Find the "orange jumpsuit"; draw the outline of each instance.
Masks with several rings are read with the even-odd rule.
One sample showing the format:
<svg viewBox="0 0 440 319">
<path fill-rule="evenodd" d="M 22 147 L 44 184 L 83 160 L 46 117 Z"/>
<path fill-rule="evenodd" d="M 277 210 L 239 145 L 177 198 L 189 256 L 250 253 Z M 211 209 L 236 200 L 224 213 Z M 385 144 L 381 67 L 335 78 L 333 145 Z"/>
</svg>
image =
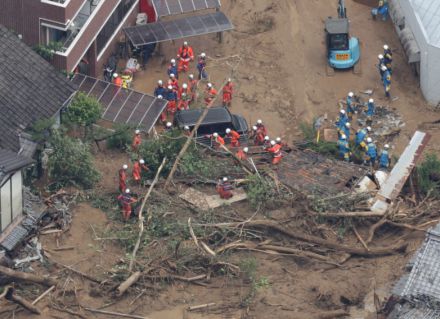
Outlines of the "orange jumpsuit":
<svg viewBox="0 0 440 319">
<path fill-rule="evenodd" d="M 132 204 L 136 202 L 136 199 L 132 198 L 129 194 L 122 194 L 118 196 L 118 200 L 120 201 L 122 208 L 123 219 L 126 221 L 128 221 L 130 217 L 132 210 Z"/>
<path fill-rule="evenodd" d="M 190 90 L 191 94 L 191 101 L 192 103 L 195 99 L 196 98 L 197 84 L 198 81 L 195 79 L 191 80 L 190 80 L 188 84 L 188 89 Z"/>
<path fill-rule="evenodd" d="M 257 131 L 254 138 L 254 144 L 257 145 L 263 145 L 264 143 L 265 134 L 264 133 L 262 130 L 257 130 Z"/>
<path fill-rule="evenodd" d="M 179 87 L 178 80 L 176 79 L 173 80 L 171 79 L 168 80 L 168 85 L 171 85 L 174 91 L 178 92 L 179 91 Z"/>
<path fill-rule="evenodd" d="M 240 160 L 245 161 L 243 160 L 247 160 L 247 154 L 241 149 L 239 149 L 236 153 L 236 157 Z"/>
<path fill-rule="evenodd" d="M 122 78 L 118 76 L 119 77 L 113 78 L 113 84 L 119 87 L 121 87 L 123 83 L 122 82 Z"/>
<path fill-rule="evenodd" d="M 211 87 L 212 88 L 207 89 L 205 93 L 205 104 L 208 105 L 211 103 L 217 94 L 217 90 L 215 88 Z"/>
<path fill-rule="evenodd" d="M 257 131 L 262 131 L 265 137 L 267 134 L 267 130 L 263 124 L 256 124 L 257 128 Z"/>
<path fill-rule="evenodd" d="M 227 137 L 230 138 L 231 142 L 231 146 L 235 147 L 239 147 L 240 146 L 239 137 L 240 139 L 240 134 L 234 130 L 231 130 L 229 134 L 227 134 Z"/>
<path fill-rule="evenodd" d="M 144 164 L 140 164 L 139 161 L 135 161 L 134 166 L 133 164 L 132 174 L 133 178 L 136 182 L 140 182 L 141 180 L 141 176 L 142 170 L 147 171 L 148 171 L 148 167 Z"/>
<path fill-rule="evenodd" d="M 132 146 L 132 150 L 137 152 L 142 141 L 141 136 L 140 134 L 135 134 L 133 138 Z"/>
<path fill-rule="evenodd" d="M 188 71 L 189 67 L 189 62 L 194 60 L 194 55 L 192 47 L 188 46 L 183 46 L 183 45 L 179 48 L 178 52 L 179 62 L 178 66 L 178 70 L 179 72 L 184 71 L 184 72 Z"/>
<path fill-rule="evenodd" d="M 212 136 L 211 139 L 212 141 L 212 145 L 215 149 L 219 149 L 220 147 L 220 145 L 225 145 L 225 143 L 224 139 L 220 136 L 219 136 L 216 138 Z"/>
<path fill-rule="evenodd" d="M 267 149 L 268 152 L 272 153 L 273 158 L 272 159 L 272 164 L 277 164 L 281 161 L 282 155 L 281 149 L 281 145 L 277 144 L 275 144 L 275 145 Z"/>
<path fill-rule="evenodd" d="M 216 189 L 221 199 L 228 199 L 232 197 L 233 197 L 232 190 L 233 187 L 232 186 L 229 182 L 224 182 L 222 181 L 217 184 Z"/>
<path fill-rule="evenodd" d="M 229 106 L 231 105 L 233 90 L 233 86 L 232 82 L 229 82 L 224 86 L 223 91 L 223 105 L 225 106 Z"/>
<path fill-rule="evenodd" d="M 126 188 L 126 181 L 127 179 L 126 170 L 125 170 L 121 168 L 119 171 L 119 189 L 121 193 L 125 192 Z"/>
</svg>

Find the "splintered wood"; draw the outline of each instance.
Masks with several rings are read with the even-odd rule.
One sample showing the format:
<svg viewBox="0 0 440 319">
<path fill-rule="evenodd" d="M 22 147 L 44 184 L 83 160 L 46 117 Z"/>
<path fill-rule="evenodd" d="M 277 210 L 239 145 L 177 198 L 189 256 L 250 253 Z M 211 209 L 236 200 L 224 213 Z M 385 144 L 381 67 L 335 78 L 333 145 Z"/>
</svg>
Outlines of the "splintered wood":
<svg viewBox="0 0 440 319">
<path fill-rule="evenodd" d="M 192 188 L 188 188 L 183 194 L 179 195 L 180 198 L 199 208 L 203 210 L 208 210 L 212 209 L 217 208 L 223 205 L 227 205 L 244 200 L 248 197 L 247 196 L 244 190 L 240 188 L 233 190 L 233 197 L 229 199 L 222 199 L 217 195 L 208 195 Z"/>
</svg>

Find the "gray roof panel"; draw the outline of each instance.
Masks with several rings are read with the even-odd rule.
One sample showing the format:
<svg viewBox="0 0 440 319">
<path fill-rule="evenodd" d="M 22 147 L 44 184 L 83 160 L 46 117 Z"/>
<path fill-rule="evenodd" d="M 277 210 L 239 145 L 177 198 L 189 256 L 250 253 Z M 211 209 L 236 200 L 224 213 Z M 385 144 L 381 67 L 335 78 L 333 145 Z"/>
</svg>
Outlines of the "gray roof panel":
<svg viewBox="0 0 440 319">
<path fill-rule="evenodd" d="M 409 0 L 415 12 L 419 18 L 426 33 L 428 42 L 433 46 L 440 47 L 440 0 Z"/>
</svg>

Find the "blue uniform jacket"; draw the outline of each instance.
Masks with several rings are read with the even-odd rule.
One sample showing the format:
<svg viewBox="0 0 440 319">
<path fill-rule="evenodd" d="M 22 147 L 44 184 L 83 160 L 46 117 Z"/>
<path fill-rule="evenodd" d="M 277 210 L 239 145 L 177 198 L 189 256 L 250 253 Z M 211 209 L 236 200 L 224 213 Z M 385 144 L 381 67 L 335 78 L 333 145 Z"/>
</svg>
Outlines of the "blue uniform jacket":
<svg viewBox="0 0 440 319">
<path fill-rule="evenodd" d="M 356 145 L 359 145 L 365 138 L 367 134 L 367 130 L 365 129 L 360 129 L 356 134 L 356 141 L 355 139 Z"/>
<path fill-rule="evenodd" d="M 166 96 L 166 100 L 171 101 L 177 101 L 177 93 L 173 90 L 167 90 Z"/>
<path fill-rule="evenodd" d="M 372 159 L 375 159 L 377 156 L 377 152 L 376 145 L 373 143 L 369 143 L 367 146 L 368 148 L 367 152 L 368 156 Z"/>
<path fill-rule="evenodd" d="M 372 103 L 368 102 L 368 103 L 367 107 L 368 106 L 366 114 L 368 116 L 373 116 L 375 112 L 375 106 L 374 102 Z"/>
<path fill-rule="evenodd" d="M 178 70 L 176 65 L 174 66 L 170 65 L 168 68 L 167 73 L 169 77 L 171 75 L 169 74 L 173 74 L 177 77 L 175 78 L 178 78 Z"/>
<path fill-rule="evenodd" d="M 167 89 L 166 88 L 162 86 L 159 86 L 155 88 L 154 92 L 154 96 L 156 97 L 160 95 L 163 97 L 165 97 L 166 93 L 167 93 Z"/>
<path fill-rule="evenodd" d="M 379 159 L 379 163 L 380 167 L 384 168 L 388 168 L 389 166 L 389 154 L 387 150 L 383 150 L 381 154 Z"/>
</svg>

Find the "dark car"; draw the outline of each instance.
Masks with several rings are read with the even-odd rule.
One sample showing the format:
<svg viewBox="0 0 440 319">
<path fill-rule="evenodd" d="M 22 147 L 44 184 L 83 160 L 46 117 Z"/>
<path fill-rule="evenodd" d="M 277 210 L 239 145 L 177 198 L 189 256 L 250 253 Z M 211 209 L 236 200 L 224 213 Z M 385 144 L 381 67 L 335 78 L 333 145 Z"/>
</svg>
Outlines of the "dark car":
<svg viewBox="0 0 440 319">
<path fill-rule="evenodd" d="M 248 125 L 246 121 L 242 116 L 230 113 L 228 109 L 223 107 L 212 107 L 208 112 L 202 123 L 195 134 L 198 141 L 206 144 L 210 144 L 210 135 L 216 132 L 223 137 L 227 128 L 237 131 L 241 136 L 240 141 L 246 143 L 247 143 L 247 139 Z M 185 110 L 179 111 L 175 114 L 174 125 L 182 129 L 187 125 L 192 131 L 194 127 L 203 111 L 203 109 L 191 109 L 189 110 Z"/>
</svg>

